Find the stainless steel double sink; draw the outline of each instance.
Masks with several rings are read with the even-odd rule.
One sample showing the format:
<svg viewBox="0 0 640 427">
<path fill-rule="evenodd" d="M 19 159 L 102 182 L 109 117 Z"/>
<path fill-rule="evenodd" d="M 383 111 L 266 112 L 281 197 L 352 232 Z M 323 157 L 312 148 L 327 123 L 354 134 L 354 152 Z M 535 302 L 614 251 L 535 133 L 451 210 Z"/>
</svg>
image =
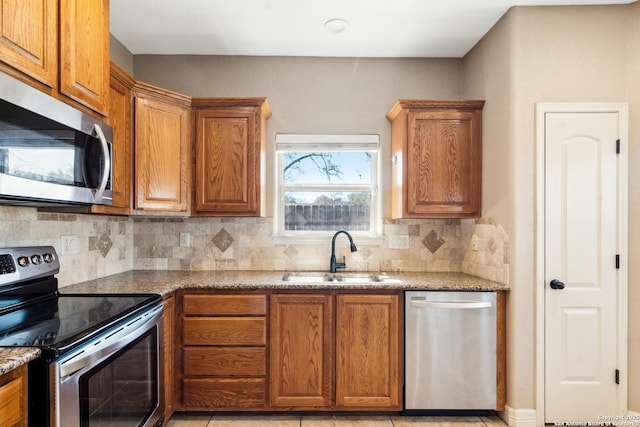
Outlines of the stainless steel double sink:
<svg viewBox="0 0 640 427">
<path fill-rule="evenodd" d="M 402 280 L 392 278 L 383 273 L 369 274 L 371 273 L 334 273 L 312 272 L 288 272 L 283 275 L 282 280 L 286 282 L 305 283 L 317 283 L 350 284 L 390 283 L 402 283 Z"/>
</svg>

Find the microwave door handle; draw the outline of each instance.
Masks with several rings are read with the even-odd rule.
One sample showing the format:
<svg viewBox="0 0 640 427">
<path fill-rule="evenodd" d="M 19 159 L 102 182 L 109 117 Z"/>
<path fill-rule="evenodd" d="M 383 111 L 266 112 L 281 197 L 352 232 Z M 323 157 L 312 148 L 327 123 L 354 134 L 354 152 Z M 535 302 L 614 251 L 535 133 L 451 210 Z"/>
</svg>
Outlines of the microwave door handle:
<svg viewBox="0 0 640 427">
<path fill-rule="evenodd" d="M 410 303 L 412 307 L 419 308 L 439 308 L 462 309 L 470 309 L 489 308 L 492 306 L 492 302 L 488 301 L 433 301 L 422 299 L 412 299 Z"/>
<path fill-rule="evenodd" d="M 105 161 L 104 164 L 104 169 L 102 174 L 102 178 L 99 186 L 95 193 L 94 198 L 96 201 L 100 201 L 104 192 L 106 188 L 109 177 L 109 173 L 111 168 L 111 162 L 110 155 L 107 142 L 103 132 L 99 124 L 95 124 L 94 129 L 95 133 L 101 144 Z"/>
</svg>

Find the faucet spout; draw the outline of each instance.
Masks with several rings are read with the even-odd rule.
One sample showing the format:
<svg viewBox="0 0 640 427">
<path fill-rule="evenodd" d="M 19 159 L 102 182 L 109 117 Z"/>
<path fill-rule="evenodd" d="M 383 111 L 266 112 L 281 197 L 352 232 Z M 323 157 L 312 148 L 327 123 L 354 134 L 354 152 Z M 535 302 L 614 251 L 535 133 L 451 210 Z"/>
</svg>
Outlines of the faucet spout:
<svg viewBox="0 0 640 427">
<path fill-rule="evenodd" d="M 338 230 L 334 235 L 332 239 L 332 248 L 330 262 L 330 272 L 335 273 L 338 268 L 346 268 L 346 265 L 344 257 L 342 262 L 337 262 L 335 254 L 335 243 L 336 239 L 339 234 L 344 234 L 348 237 L 350 244 L 350 252 L 356 252 L 357 248 L 351 236 L 347 231 L 343 230 Z"/>
</svg>

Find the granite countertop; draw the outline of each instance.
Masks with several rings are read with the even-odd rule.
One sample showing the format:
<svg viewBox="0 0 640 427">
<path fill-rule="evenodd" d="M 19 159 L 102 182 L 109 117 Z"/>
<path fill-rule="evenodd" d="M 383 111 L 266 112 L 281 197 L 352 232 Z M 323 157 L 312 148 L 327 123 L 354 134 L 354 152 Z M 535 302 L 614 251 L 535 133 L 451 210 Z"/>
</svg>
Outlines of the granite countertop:
<svg viewBox="0 0 640 427">
<path fill-rule="evenodd" d="M 344 283 L 334 282 L 322 283 L 286 282 L 282 280 L 283 271 L 268 272 L 262 271 L 149 271 L 131 271 L 67 286 L 60 284 L 60 293 L 153 293 L 165 296 L 175 291 L 183 289 L 231 290 L 316 289 L 385 290 L 441 290 L 464 291 L 504 291 L 509 289 L 508 285 L 503 284 L 461 273 L 442 273 L 398 272 L 387 274 L 391 278 L 401 282 L 359 283 Z M 37 348 L 0 348 L 0 375 L 41 356 Z M 364 273 L 345 272 L 340 274 L 362 274 Z"/>
<path fill-rule="evenodd" d="M 391 279 L 400 279 L 399 283 L 380 282 L 376 283 L 341 283 L 337 282 L 319 283 L 308 283 L 292 281 L 286 282 L 282 280 L 284 272 L 280 271 L 267 272 L 263 271 L 155 271 L 135 270 L 68 286 L 60 285 L 60 293 L 156 293 L 165 296 L 176 290 L 188 289 L 235 290 L 286 289 L 311 289 L 410 290 L 492 291 L 502 291 L 510 289 L 507 285 L 461 273 L 443 273 L 397 272 L 388 274 Z"/>
<path fill-rule="evenodd" d="M 15 348 L 0 348 L 0 376 L 27 363 L 32 360 L 37 359 L 40 355 L 40 349 L 33 347 L 19 347 Z"/>
</svg>

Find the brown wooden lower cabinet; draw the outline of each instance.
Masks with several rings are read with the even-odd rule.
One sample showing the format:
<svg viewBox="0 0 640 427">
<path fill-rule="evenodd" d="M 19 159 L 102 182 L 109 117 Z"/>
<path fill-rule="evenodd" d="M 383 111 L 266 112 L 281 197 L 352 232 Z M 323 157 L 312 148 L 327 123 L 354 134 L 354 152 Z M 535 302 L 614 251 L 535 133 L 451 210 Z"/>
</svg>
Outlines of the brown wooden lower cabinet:
<svg viewBox="0 0 640 427">
<path fill-rule="evenodd" d="M 398 294 L 384 295 L 338 294 L 336 298 L 336 406 L 343 408 L 383 408 L 397 410 L 401 409 L 401 371 L 400 367 L 401 323 L 399 305 L 399 298 Z"/>
<path fill-rule="evenodd" d="M 305 290 L 301 291 L 279 290 L 216 293 L 200 291 L 179 291 L 176 301 L 177 336 L 176 385 L 181 388 L 174 409 L 182 411 L 398 411 L 402 409 L 403 318 L 402 291 Z M 505 401 L 505 345 L 506 301 L 504 292 L 499 292 L 498 305 L 498 410 L 503 410 Z"/>
<path fill-rule="evenodd" d="M 27 403 L 27 365 L 23 365 L 1 376 L 0 377 L 0 425 L 9 427 L 28 426 Z"/>
<path fill-rule="evenodd" d="M 333 299 L 331 294 L 273 294 L 270 298 L 270 355 L 269 374 L 270 403 L 272 408 L 285 408 L 292 407 L 313 409 L 328 408 L 332 406 L 333 358 Z"/>
</svg>

